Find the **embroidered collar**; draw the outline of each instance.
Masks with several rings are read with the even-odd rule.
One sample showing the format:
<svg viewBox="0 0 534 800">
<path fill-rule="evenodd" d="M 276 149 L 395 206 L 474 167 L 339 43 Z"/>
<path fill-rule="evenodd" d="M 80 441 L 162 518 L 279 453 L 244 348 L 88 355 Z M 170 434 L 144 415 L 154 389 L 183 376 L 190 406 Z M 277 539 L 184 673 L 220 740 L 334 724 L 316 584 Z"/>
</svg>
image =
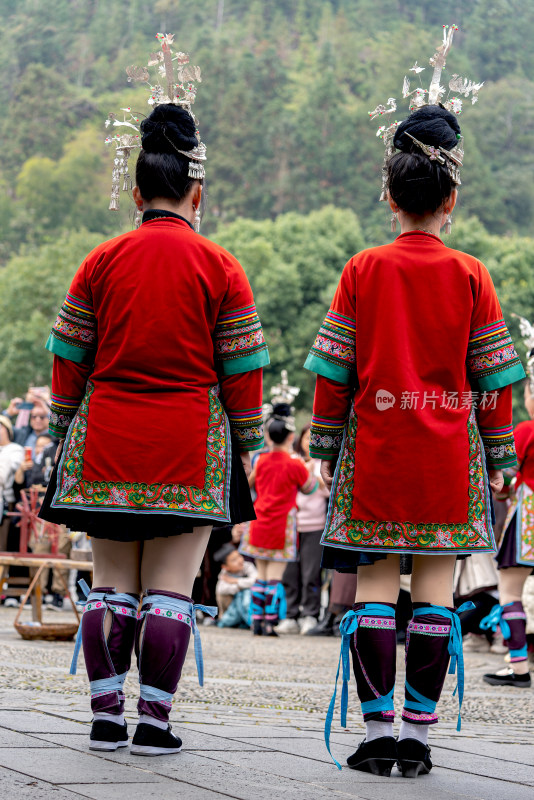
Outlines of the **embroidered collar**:
<svg viewBox="0 0 534 800">
<path fill-rule="evenodd" d="M 188 226 L 194 231 L 193 225 L 186 219 L 182 216 L 175 213 L 167 210 L 151 209 L 143 213 L 142 223 L 155 219 L 162 218 L 173 218 L 181 220 L 187 223 Z"/>
</svg>

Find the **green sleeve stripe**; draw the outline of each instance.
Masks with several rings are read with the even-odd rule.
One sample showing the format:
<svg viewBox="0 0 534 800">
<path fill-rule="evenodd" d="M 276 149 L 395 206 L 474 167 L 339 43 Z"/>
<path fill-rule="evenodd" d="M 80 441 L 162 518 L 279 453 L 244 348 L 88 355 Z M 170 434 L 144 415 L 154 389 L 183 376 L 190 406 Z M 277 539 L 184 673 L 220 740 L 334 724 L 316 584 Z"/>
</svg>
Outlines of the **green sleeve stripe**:
<svg viewBox="0 0 534 800">
<path fill-rule="evenodd" d="M 508 386 L 526 377 L 524 369 L 521 363 L 517 363 L 510 367 L 493 375 L 479 377 L 477 380 L 479 387 L 484 391 L 491 391 Z"/>
<path fill-rule="evenodd" d="M 45 348 L 54 354 L 71 361 L 78 363 L 83 363 L 92 360 L 92 358 L 94 351 L 73 346 L 56 338 L 52 331 L 46 343 Z"/>
<path fill-rule="evenodd" d="M 268 350 L 265 348 L 260 352 L 250 355 L 222 362 L 222 374 L 229 375 L 239 374 L 255 370 L 267 366 L 270 362 Z"/>
<path fill-rule="evenodd" d="M 304 368 L 319 375 L 343 384 L 349 384 L 351 376 L 350 371 L 337 365 L 331 363 L 311 353 L 310 353 L 305 361 Z"/>
<path fill-rule="evenodd" d="M 339 451 L 323 451 L 314 449 L 310 445 L 309 452 L 311 457 L 315 459 L 326 460 L 332 460 L 337 459 L 339 455 Z"/>
</svg>

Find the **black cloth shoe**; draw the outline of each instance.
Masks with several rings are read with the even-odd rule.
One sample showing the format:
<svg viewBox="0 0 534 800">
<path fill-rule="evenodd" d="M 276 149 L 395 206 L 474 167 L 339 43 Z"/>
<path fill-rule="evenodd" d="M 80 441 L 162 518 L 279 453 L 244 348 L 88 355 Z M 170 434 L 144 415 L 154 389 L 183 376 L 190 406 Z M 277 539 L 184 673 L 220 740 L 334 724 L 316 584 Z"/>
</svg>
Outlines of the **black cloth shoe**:
<svg viewBox="0 0 534 800">
<path fill-rule="evenodd" d="M 430 756 L 430 747 L 415 739 L 407 738 L 397 741 L 397 750 L 399 767 L 403 777 L 410 778 L 415 778 L 419 775 L 423 775 L 428 774 L 431 770 L 433 765 Z"/>
<path fill-rule="evenodd" d="M 164 730 L 152 725 L 145 723 L 139 723 L 133 738 L 130 752 L 137 755 L 152 756 L 179 753 L 182 747 L 182 740 L 171 732 L 171 726 Z"/>
<path fill-rule="evenodd" d="M 347 759 L 348 766 L 352 769 L 370 773 L 381 776 L 389 777 L 393 766 L 397 759 L 396 740 L 392 737 L 381 737 L 368 742 L 362 741 L 356 752 Z"/>
<path fill-rule="evenodd" d="M 127 724 L 122 725 L 106 720 L 93 720 L 91 729 L 89 749 L 93 750 L 110 751 L 114 751 L 119 747 L 123 747 L 128 746 L 128 741 Z"/>
<path fill-rule="evenodd" d="M 513 686 L 519 688 L 531 688 L 531 677 L 529 672 L 522 674 L 515 673 L 510 668 L 507 672 L 491 674 L 485 674 L 482 679 L 488 684 L 494 686 Z"/>
<path fill-rule="evenodd" d="M 316 626 L 309 630 L 303 635 L 307 636 L 334 636 L 334 624 L 336 615 L 331 612 L 326 612 L 324 618 Z"/>
<path fill-rule="evenodd" d="M 253 620 L 252 629 L 252 631 L 254 636 L 258 636 L 263 635 L 263 620 L 259 619 L 255 619 L 257 620 Z"/>
</svg>

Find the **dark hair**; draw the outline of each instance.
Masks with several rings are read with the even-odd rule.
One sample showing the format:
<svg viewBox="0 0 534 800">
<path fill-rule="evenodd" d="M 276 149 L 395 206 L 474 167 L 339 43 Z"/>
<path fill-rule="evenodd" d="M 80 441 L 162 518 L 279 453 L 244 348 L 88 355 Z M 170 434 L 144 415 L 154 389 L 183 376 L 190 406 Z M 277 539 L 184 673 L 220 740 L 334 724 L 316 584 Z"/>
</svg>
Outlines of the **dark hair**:
<svg viewBox="0 0 534 800">
<path fill-rule="evenodd" d="M 393 201 L 404 211 L 418 215 L 436 211 L 450 195 L 456 185 L 450 176 L 446 165 L 441 164 L 425 155 L 406 133 L 410 134 L 423 143 L 435 147 L 441 146 L 450 151 L 458 144 L 460 136 L 460 127 L 456 116 L 440 105 L 425 106 L 414 112 L 398 126 L 393 142 L 394 147 L 402 152 L 393 154 L 387 165 L 387 174 L 388 188 Z"/>
<path fill-rule="evenodd" d="M 294 448 L 297 453 L 302 457 L 307 457 L 302 447 L 302 441 L 305 434 L 309 431 L 311 427 L 311 423 L 306 423 L 303 427 L 297 441 L 296 442 Z"/>
<path fill-rule="evenodd" d="M 186 196 L 194 181 L 188 174 L 190 160 L 186 156 L 179 154 L 178 150 L 189 151 L 196 147 L 198 143 L 193 116 L 181 107 L 173 104 L 161 104 L 155 108 L 149 116 L 140 123 L 142 148 L 136 164 L 136 182 L 143 198 L 149 202 L 156 197 L 170 198 L 180 201 Z"/>
<path fill-rule="evenodd" d="M 288 427 L 288 421 L 285 419 L 291 416 L 291 409 L 289 405 L 285 403 L 278 403 L 273 408 L 273 416 L 269 422 L 267 428 L 269 436 L 274 444 L 282 444 L 293 431 L 292 427 Z"/>
<path fill-rule="evenodd" d="M 237 551 L 237 548 L 231 543 L 226 543 L 219 548 L 215 553 L 213 557 L 216 562 L 224 564 L 230 554 Z"/>
</svg>

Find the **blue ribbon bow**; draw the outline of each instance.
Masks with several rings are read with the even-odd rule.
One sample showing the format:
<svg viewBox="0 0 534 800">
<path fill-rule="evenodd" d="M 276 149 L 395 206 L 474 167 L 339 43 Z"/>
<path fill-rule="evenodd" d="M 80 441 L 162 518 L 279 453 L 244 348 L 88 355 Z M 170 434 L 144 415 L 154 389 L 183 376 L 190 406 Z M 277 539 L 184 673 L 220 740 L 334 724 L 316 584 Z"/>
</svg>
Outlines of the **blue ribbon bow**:
<svg viewBox="0 0 534 800">
<path fill-rule="evenodd" d="M 451 611 L 445 607 L 432 605 L 415 609 L 413 614 L 414 618 L 420 616 L 429 614 L 433 614 L 448 618 L 451 622 L 451 628 L 448 649 L 450 660 L 448 674 L 457 674 L 457 684 L 453 692 L 453 696 L 458 692 L 459 710 L 457 724 L 457 731 L 461 731 L 461 707 L 463 702 L 464 690 L 464 672 L 463 649 L 461 622 L 458 615 L 462 612 L 476 608 L 472 601 L 468 601 L 455 610 Z"/>
<path fill-rule="evenodd" d="M 339 627 L 341 638 L 341 645 L 334 690 L 329 706 L 325 722 L 324 736 L 327 749 L 337 768 L 341 770 L 341 766 L 331 753 L 330 740 L 331 729 L 335 707 L 339 674 L 342 664 L 341 722 L 341 726 L 346 728 L 347 720 L 348 698 L 348 689 L 350 677 L 350 636 L 357 630 L 361 616 L 368 616 L 395 617 L 395 609 L 379 603 L 367 603 L 364 608 L 357 610 L 350 610 L 344 616 Z M 382 710 L 382 708 L 390 707 L 393 697 L 393 691 L 385 697 L 377 698 L 373 701 L 368 701 L 373 705 L 374 710 Z M 374 704 L 378 707 L 374 709 Z"/>
<path fill-rule="evenodd" d="M 494 605 L 489 614 L 480 621 L 479 625 L 480 629 L 485 630 L 491 629 L 494 633 L 499 625 L 504 640 L 508 640 L 511 636 L 510 628 L 508 623 L 502 616 L 506 607 L 512 604 L 510 603 L 503 606 L 498 604 Z"/>
</svg>

